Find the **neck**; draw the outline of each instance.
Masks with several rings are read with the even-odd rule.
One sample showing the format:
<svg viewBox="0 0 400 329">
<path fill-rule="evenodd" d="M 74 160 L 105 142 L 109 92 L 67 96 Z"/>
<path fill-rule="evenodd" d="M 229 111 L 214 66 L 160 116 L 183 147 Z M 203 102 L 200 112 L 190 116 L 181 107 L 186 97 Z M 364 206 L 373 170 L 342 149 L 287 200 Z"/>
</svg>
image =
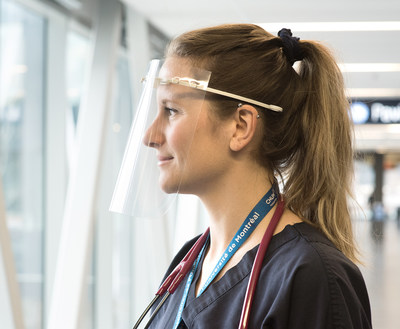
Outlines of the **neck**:
<svg viewBox="0 0 400 329">
<path fill-rule="evenodd" d="M 229 183 L 223 182 L 217 182 L 210 191 L 199 196 L 206 208 L 210 218 L 210 246 L 208 254 L 211 258 L 219 258 L 234 236 L 237 231 L 252 209 L 272 186 L 268 173 L 263 170 L 255 170 L 246 175 L 241 174 L 233 175 L 234 179 L 228 179 Z M 249 249 L 259 243 L 262 236 L 258 232 L 263 233 L 273 214 L 273 210 L 271 210 L 257 227 L 246 243 L 242 248 Z"/>
</svg>

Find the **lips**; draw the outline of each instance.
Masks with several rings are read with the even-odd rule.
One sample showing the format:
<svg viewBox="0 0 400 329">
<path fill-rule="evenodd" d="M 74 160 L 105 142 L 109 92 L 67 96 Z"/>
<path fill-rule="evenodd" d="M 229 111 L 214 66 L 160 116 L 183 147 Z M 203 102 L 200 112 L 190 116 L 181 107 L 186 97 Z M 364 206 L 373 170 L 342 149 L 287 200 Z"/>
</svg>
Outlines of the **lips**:
<svg viewBox="0 0 400 329">
<path fill-rule="evenodd" d="M 158 157 L 157 155 L 158 161 L 158 165 L 161 166 L 166 164 L 170 162 L 173 158 L 172 156 L 165 156 L 159 155 Z"/>
</svg>

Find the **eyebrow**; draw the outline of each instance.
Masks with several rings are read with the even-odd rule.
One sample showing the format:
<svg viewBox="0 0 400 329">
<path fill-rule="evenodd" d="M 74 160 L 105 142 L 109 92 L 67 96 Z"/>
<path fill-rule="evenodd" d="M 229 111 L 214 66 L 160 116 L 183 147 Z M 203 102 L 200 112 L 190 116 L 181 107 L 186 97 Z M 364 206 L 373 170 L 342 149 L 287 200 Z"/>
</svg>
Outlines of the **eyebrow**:
<svg viewBox="0 0 400 329">
<path fill-rule="evenodd" d="M 206 92 L 201 90 L 193 90 L 195 91 L 176 92 L 171 91 L 167 92 L 166 96 L 172 96 L 169 98 L 174 99 L 198 99 L 204 99 L 205 97 Z M 163 99 L 167 98 L 169 97 L 163 97 Z"/>
</svg>

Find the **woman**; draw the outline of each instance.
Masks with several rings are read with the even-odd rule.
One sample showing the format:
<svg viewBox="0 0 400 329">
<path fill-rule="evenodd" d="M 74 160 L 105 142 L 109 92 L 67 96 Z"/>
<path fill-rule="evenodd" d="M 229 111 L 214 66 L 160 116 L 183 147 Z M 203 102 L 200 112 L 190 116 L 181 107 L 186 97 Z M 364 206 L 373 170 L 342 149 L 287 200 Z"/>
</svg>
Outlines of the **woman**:
<svg viewBox="0 0 400 329">
<path fill-rule="evenodd" d="M 165 105 L 163 110 L 168 124 L 159 124 L 159 115 L 148 131 L 144 142 L 158 151 L 161 185 L 163 191 L 196 194 L 204 204 L 210 217 L 208 242 L 196 260 L 191 273 L 167 300 L 155 316 L 150 328 L 237 328 L 253 262 L 259 245 L 272 218 L 279 217 L 262 264 L 248 322 L 248 328 L 358 328 L 371 328 L 370 307 L 363 278 L 354 263 L 358 259 L 352 233 L 348 202 L 352 173 L 352 157 L 351 126 L 341 73 L 327 49 L 315 42 L 298 40 L 285 28 L 275 37 L 256 25 L 237 24 L 213 27 L 188 32 L 176 38 L 168 47 L 162 72 L 169 76 L 186 76 L 193 66 L 212 71 L 208 87 L 247 98 L 250 102 L 238 101 L 236 97 L 228 97 L 207 91 L 201 113 L 191 113 L 189 105 L 169 100 L 169 95 L 159 95 Z M 195 239 L 188 242 L 176 256 L 167 273 L 171 272 L 194 243 Z M 283 202 L 278 199 L 277 179 L 281 180 L 284 209 L 282 216 L 274 215 Z M 260 214 L 254 208 L 260 200 L 271 201 L 271 207 Z M 194 131 L 192 143 L 186 142 L 190 131 Z M 233 246 L 235 252 L 227 258 L 227 250 Z M 300 64 L 296 71 L 292 66 L 298 60 Z M 251 224 L 259 219 L 258 226 Z M 244 227 L 251 227 L 252 233 Z"/>
</svg>

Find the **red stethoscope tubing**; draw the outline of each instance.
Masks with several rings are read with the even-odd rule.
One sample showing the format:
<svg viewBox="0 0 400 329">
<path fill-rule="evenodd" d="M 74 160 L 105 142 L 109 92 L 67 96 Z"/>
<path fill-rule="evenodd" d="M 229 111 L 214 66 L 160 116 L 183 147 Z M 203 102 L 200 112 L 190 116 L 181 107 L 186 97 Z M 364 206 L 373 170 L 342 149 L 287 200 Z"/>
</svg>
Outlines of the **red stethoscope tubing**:
<svg viewBox="0 0 400 329">
<path fill-rule="evenodd" d="M 284 202 L 281 195 L 277 207 L 264 235 L 261 242 L 257 252 L 250 276 L 244 301 L 239 325 L 238 329 L 246 329 L 248 322 L 252 304 L 254 298 L 255 290 L 263 263 L 264 257 L 268 247 L 271 239 L 281 217 L 284 210 Z"/>
<path fill-rule="evenodd" d="M 182 260 L 165 280 L 157 292 L 155 297 L 147 307 L 133 327 L 133 329 L 137 329 L 143 319 L 159 297 L 165 295 L 152 314 L 144 329 L 148 328 L 157 313 L 170 294 L 174 292 L 189 271 L 195 260 L 199 254 L 203 246 L 206 242 L 209 232 L 209 227 L 199 238 Z M 266 251 L 275 230 L 284 210 L 284 202 L 282 197 L 280 195 L 277 207 L 263 237 L 257 252 L 250 276 L 243 305 L 239 326 L 238 329 L 246 329 L 248 324 L 249 317 L 254 297 L 256 287 Z"/>
<path fill-rule="evenodd" d="M 173 293 L 182 281 L 183 279 L 190 270 L 193 264 L 201 250 L 203 246 L 206 242 L 209 234 L 209 227 L 200 237 L 185 256 L 182 260 L 171 273 L 163 283 L 155 295 L 162 296 L 167 290 L 171 294 Z"/>
<path fill-rule="evenodd" d="M 132 329 L 137 329 L 144 318 L 151 308 L 160 297 L 164 296 L 153 312 L 145 327 L 145 329 L 150 325 L 155 316 L 170 294 L 173 294 L 188 272 L 190 271 L 191 267 L 199 254 L 203 246 L 206 242 L 209 234 L 209 227 L 197 240 L 182 260 L 164 281 L 156 293 L 154 298 L 146 308 L 139 318 L 135 324 Z"/>
</svg>

